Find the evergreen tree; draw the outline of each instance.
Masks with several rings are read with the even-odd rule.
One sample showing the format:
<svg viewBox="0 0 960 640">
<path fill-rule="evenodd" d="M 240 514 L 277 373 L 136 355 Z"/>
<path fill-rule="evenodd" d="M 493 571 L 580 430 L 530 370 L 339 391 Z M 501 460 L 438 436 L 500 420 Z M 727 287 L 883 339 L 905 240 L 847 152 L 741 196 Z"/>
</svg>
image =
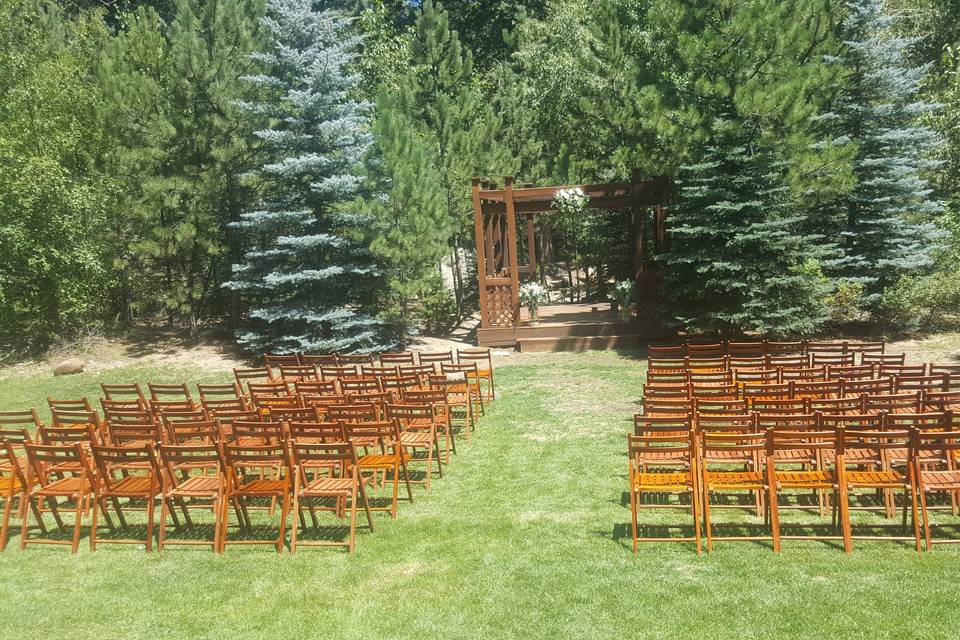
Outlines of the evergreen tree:
<svg viewBox="0 0 960 640">
<path fill-rule="evenodd" d="M 799 232 L 802 219 L 791 206 L 784 163 L 748 124 L 721 119 L 701 162 L 683 166 L 678 177 L 679 205 L 670 209 L 670 251 L 662 257 L 669 269 L 665 291 L 678 310 L 675 319 L 688 329 L 734 334 L 750 329 L 765 334 L 798 336 L 813 332 L 827 319 L 819 298 L 826 294 L 813 241 Z"/>
<path fill-rule="evenodd" d="M 851 147 L 854 188 L 826 205 L 820 218 L 826 221 L 827 230 L 836 234 L 843 256 L 827 264 L 831 273 L 864 287 L 867 305 L 876 306 L 885 290 L 903 275 L 920 272 L 930 266 L 938 232 L 929 219 L 943 209 L 922 174 L 937 165 L 930 157 L 938 141 L 936 134 L 918 120 L 935 106 L 916 98 L 927 66 L 910 66 L 906 53 L 915 40 L 896 36 L 891 31 L 893 18 L 883 14 L 880 0 L 850 0 L 841 30 L 843 49 L 839 56 L 829 59 L 840 68 L 840 85 L 832 109 L 815 120 L 827 132 L 822 147 Z"/>
<path fill-rule="evenodd" d="M 395 328 L 400 348 L 405 348 L 409 336 L 417 330 L 419 316 L 416 303 L 437 286 L 439 278 L 435 267 L 446 253 L 451 224 L 445 212 L 442 185 L 434 169 L 432 153 L 412 123 L 392 103 L 389 95 L 383 95 L 378 105 L 378 116 L 374 128 L 377 164 L 374 172 L 380 197 L 372 200 L 370 208 L 376 218 L 376 237 L 370 247 L 383 263 L 387 279 L 387 289 L 380 314 Z"/>
<path fill-rule="evenodd" d="M 250 71 L 250 55 L 258 46 L 258 4 L 253 0 L 176 0 L 176 13 L 169 26 L 151 9 L 140 9 L 128 19 L 130 27 L 118 35 L 105 50 L 100 67 L 101 84 L 113 107 L 105 116 L 104 125 L 113 132 L 119 144 L 108 157 L 115 171 L 126 178 L 121 217 L 115 225 L 121 314 L 151 313 L 165 316 L 171 321 L 185 318 L 195 334 L 202 319 L 219 310 L 219 283 L 229 275 L 226 223 L 236 218 L 249 191 L 240 185 L 239 175 L 251 168 L 250 125 L 234 103 L 246 89 L 239 78 Z"/>
<path fill-rule="evenodd" d="M 268 149 L 270 159 L 256 172 L 262 183 L 262 198 L 257 209 L 243 213 L 234 227 L 249 239 L 244 261 L 233 266 L 233 278 L 223 285 L 241 293 L 248 310 L 244 327 L 237 334 L 238 343 L 250 350 L 327 352 L 383 349 L 379 339 L 382 328 L 370 311 L 381 276 L 367 245 L 371 216 L 350 206 L 360 192 L 363 180 L 357 171 L 371 142 L 367 115 L 368 105 L 348 98 L 359 79 L 348 71 L 359 39 L 348 32 L 349 19 L 332 9 L 317 10 L 312 0 L 269 0 L 264 23 L 273 38 L 268 52 L 256 56 L 268 71 L 249 80 L 269 94 L 262 100 L 243 104 L 253 117 L 267 117 L 267 125 L 255 133 Z"/>
<path fill-rule="evenodd" d="M 823 71 L 816 65 L 818 48 L 829 39 L 827 11 L 821 1 L 772 4 L 760 1 L 732 4 L 721 0 L 694 5 L 667 0 L 650 12 L 667 22 L 660 27 L 675 31 L 665 55 L 678 75 L 679 104 L 672 117 L 695 132 L 689 154 L 679 173 L 678 203 L 669 214 L 670 249 L 663 259 L 667 267 L 664 293 L 673 304 L 675 319 L 689 328 L 730 333 L 749 330 L 790 335 L 809 333 L 823 322 L 820 239 L 804 233 L 791 190 L 789 175 L 797 153 L 810 145 L 795 135 L 809 120 Z"/>
</svg>

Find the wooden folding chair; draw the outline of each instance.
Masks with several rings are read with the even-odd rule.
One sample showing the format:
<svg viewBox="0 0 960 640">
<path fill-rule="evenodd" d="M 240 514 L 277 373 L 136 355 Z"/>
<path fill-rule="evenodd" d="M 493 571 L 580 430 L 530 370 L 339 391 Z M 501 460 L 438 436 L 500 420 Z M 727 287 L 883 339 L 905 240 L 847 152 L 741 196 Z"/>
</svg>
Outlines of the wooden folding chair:
<svg viewBox="0 0 960 640">
<path fill-rule="evenodd" d="M 918 376 L 924 376 L 928 375 L 928 369 L 926 364 L 906 365 L 878 364 L 880 365 L 875 365 L 877 373 L 876 377 Z"/>
<path fill-rule="evenodd" d="M 804 342 L 804 351 L 809 354 L 830 355 L 846 354 L 849 350 L 847 341 L 816 341 L 808 340 Z"/>
<path fill-rule="evenodd" d="M 657 382 L 643 384 L 642 393 L 643 398 L 648 398 L 653 399 L 657 398 L 690 399 L 690 384 L 687 382 L 680 383 L 676 382 L 672 383 L 668 383 Z"/>
<path fill-rule="evenodd" d="M 302 364 L 299 355 L 295 354 L 264 354 L 264 366 L 269 369 L 272 378 L 279 378 L 279 368 L 284 366 L 291 367 L 296 367 Z"/>
<path fill-rule="evenodd" d="M 694 541 L 699 555 L 702 551 L 699 500 L 700 491 L 698 479 L 696 446 L 697 440 L 696 433 L 691 429 L 684 433 L 628 435 L 628 450 L 630 461 L 629 476 L 631 512 L 631 527 L 634 554 L 638 552 L 638 543 L 655 541 L 686 542 Z M 689 495 L 694 532 L 692 536 L 639 536 L 638 514 L 642 498 L 644 493 Z M 658 459 L 683 460 L 679 466 L 666 471 L 659 468 Z"/>
<path fill-rule="evenodd" d="M 162 384 L 148 383 L 148 390 L 150 395 L 149 402 L 152 407 L 158 407 L 175 403 L 193 408 L 197 407 L 186 383 L 176 384 Z"/>
<path fill-rule="evenodd" d="M 960 432 L 952 429 L 941 431 L 929 431 L 914 429 L 911 434 L 910 455 L 917 492 L 919 494 L 923 536 L 926 550 L 931 551 L 934 544 L 954 544 L 960 542 L 960 538 L 933 538 L 932 529 L 935 524 L 930 521 L 928 503 L 928 494 L 932 492 L 946 492 L 953 496 L 960 492 L 960 473 L 953 461 L 960 457 Z M 929 461 L 934 459 L 946 460 L 947 464 L 930 467 Z M 921 544 L 919 531 L 917 533 L 917 547 Z"/>
<path fill-rule="evenodd" d="M 415 375 L 400 375 L 396 376 L 383 376 L 379 378 L 383 391 L 391 394 L 396 402 L 405 390 L 413 390 L 422 388 L 420 376 Z"/>
<path fill-rule="evenodd" d="M 801 354 L 796 354 L 792 355 L 766 355 L 766 368 L 770 369 L 785 368 L 804 368 L 810 366 L 810 359 L 809 355 Z"/>
<path fill-rule="evenodd" d="M 272 446 L 282 443 L 285 439 L 285 432 L 283 424 L 279 422 L 249 421 L 234 420 L 231 425 L 231 431 L 227 440 L 230 444 L 240 446 Z"/>
<path fill-rule="evenodd" d="M 425 389 L 429 386 L 429 376 L 434 374 L 435 370 L 432 364 L 421 364 L 422 365 L 399 366 L 399 375 L 404 377 L 413 376 L 417 377 L 419 386 Z"/>
<path fill-rule="evenodd" d="M 337 394 L 337 389 L 336 382 L 332 380 L 322 381 L 318 380 L 314 381 L 301 381 L 294 381 L 294 392 L 299 395 L 304 396 L 329 396 Z"/>
<path fill-rule="evenodd" d="M 148 408 L 147 399 L 138 383 L 100 383 L 104 400 L 122 402 L 131 405 L 136 405 L 136 408 L 143 409 Z"/>
<path fill-rule="evenodd" d="M 95 445 L 91 447 L 94 460 L 98 471 L 97 482 L 93 484 L 94 492 L 93 508 L 90 530 L 90 550 L 95 552 L 98 541 L 98 506 L 110 502 L 113 506 L 121 527 L 128 528 L 120 500 L 143 500 L 146 505 L 147 518 L 145 539 L 131 539 L 109 538 L 100 541 L 106 543 L 129 544 L 145 544 L 146 551 L 151 551 L 153 546 L 155 503 L 157 497 L 162 491 L 162 479 L 160 467 L 152 444 L 116 447 Z M 107 520 L 111 531 L 115 531 L 112 521 Z"/>
<path fill-rule="evenodd" d="M 960 389 L 960 365 L 943 365 L 929 364 L 929 375 L 941 375 L 945 376 L 946 391 Z"/>
<path fill-rule="evenodd" d="M 912 414 L 921 412 L 921 394 L 919 390 L 913 392 L 872 394 L 863 394 L 863 412 L 870 414 L 895 413 L 905 413 Z"/>
<path fill-rule="evenodd" d="M 319 444 L 307 444 L 295 442 L 291 446 L 294 469 L 293 511 L 299 518 L 292 524 L 290 553 L 296 552 L 298 545 L 321 546 L 347 546 L 350 554 L 354 552 L 356 539 L 358 495 L 365 512 L 370 533 L 374 529 L 370 506 L 365 489 L 366 480 L 361 476 L 359 462 L 353 445 L 347 442 L 335 442 Z M 319 499 L 333 499 L 336 503 L 335 511 L 340 515 L 342 503 L 348 502 L 350 513 L 349 535 L 346 542 L 327 540 L 299 540 L 297 521 L 306 529 L 306 522 L 303 511 L 305 505 L 310 511 L 315 530 L 317 527 L 312 501 Z M 302 469 L 319 465 L 331 470 L 329 474 L 309 476 Z"/>
<path fill-rule="evenodd" d="M 854 366 L 856 362 L 855 353 L 817 353 L 815 352 L 810 354 L 811 366 L 823 365 L 832 366 Z"/>
<path fill-rule="evenodd" d="M 776 357 L 779 356 L 788 356 L 796 354 L 802 354 L 805 349 L 804 343 L 799 341 L 772 341 L 764 340 L 764 350 L 767 355 Z"/>
<path fill-rule="evenodd" d="M 735 341 L 728 341 L 726 345 L 726 353 L 731 359 L 736 358 L 761 358 L 766 355 L 766 349 L 764 343 L 761 341 L 739 342 Z"/>
<path fill-rule="evenodd" d="M 844 365 L 827 365 L 827 378 L 832 379 L 871 379 L 875 377 L 876 370 L 875 365 L 870 364 L 852 366 Z"/>
<path fill-rule="evenodd" d="M 454 415 L 462 409 L 464 418 L 466 435 L 468 441 L 472 436 L 472 432 L 475 428 L 476 417 L 474 395 L 470 386 L 464 377 L 455 375 L 438 374 L 429 377 L 430 388 L 443 390 L 447 398 L 447 405 L 452 423 Z"/>
<path fill-rule="evenodd" d="M 855 415 L 864 413 L 863 395 L 855 395 L 851 396 L 843 396 L 836 398 L 810 398 L 806 399 L 809 413 L 820 413 L 826 416 L 836 416 Z"/>
<path fill-rule="evenodd" d="M 714 535 L 711 517 L 711 494 L 731 492 L 753 494 L 758 508 L 764 513 L 765 524 L 769 523 L 767 510 L 763 506 L 769 489 L 764 471 L 766 452 L 766 434 L 762 432 L 744 432 L 738 428 L 715 431 L 708 422 L 700 433 L 700 465 L 703 490 L 703 510 L 708 552 L 712 551 L 714 540 L 772 540 L 772 532 L 765 535 Z M 731 470 L 731 461 L 742 462 L 744 468 Z"/>
<path fill-rule="evenodd" d="M 347 439 L 341 422 L 325 421 L 327 422 L 290 422 L 287 427 L 290 442 L 307 445 L 312 444 L 325 444 L 335 442 L 345 442 Z"/>
<path fill-rule="evenodd" d="M 750 357 L 742 357 L 728 356 L 728 362 L 731 370 L 735 372 L 759 370 L 766 369 L 766 359 L 764 356 Z"/>
<path fill-rule="evenodd" d="M 827 367 L 822 365 L 807 367 L 779 367 L 780 382 L 795 381 L 827 381 Z"/>
<path fill-rule="evenodd" d="M 709 414 L 732 415 L 737 414 L 746 415 L 748 412 L 748 404 L 746 400 L 742 399 L 719 399 L 707 397 L 695 397 L 693 401 L 694 414 Z"/>
<path fill-rule="evenodd" d="M 642 416 L 689 416 L 693 411 L 693 399 L 685 397 L 679 398 L 670 398 L 644 397 L 642 400 L 643 413 L 635 415 Z"/>
<path fill-rule="evenodd" d="M 457 356 L 458 362 L 465 364 L 474 363 L 478 366 L 476 373 L 481 403 L 487 403 L 495 400 L 495 388 L 494 384 L 492 354 L 489 349 L 457 349 Z"/>
<path fill-rule="evenodd" d="M 693 359 L 705 359 L 722 358 L 726 355 L 724 344 L 720 343 L 686 343 L 686 357 Z"/>
<path fill-rule="evenodd" d="M 422 365 L 433 365 L 436 373 L 440 372 L 439 368 L 441 364 L 453 364 L 457 362 L 452 350 L 448 351 L 440 352 L 419 352 L 418 357 L 419 363 Z"/>
<path fill-rule="evenodd" d="M 846 345 L 847 352 L 859 353 L 863 355 L 879 355 L 885 353 L 885 341 L 848 341 Z"/>
<path fill-rule="evenodd" d="M 459 362 L 456 364 L 441 364 L 441 373 L 449 377 L 458 377 L 461 373 L 464 378 L 463 382 L 466 387 L 466 393 L 471 397 L 472 407 L 474 415 L 485 413 L 485 406 L 482 401 L 482 395 L 479 374 L 478 376 L 479 369 L 476 362 Z M 476 429 L 476 421 L 473 421 L 473 428 Z"/>
<path fill-rule="evenodd" d="M 39 437 L 42 425 L 35 409 L 23 411 L 0 411 L 0 441 L 5 441 L 11 446 L 16 458 L 22 469 L 26 468 L 26 461 L 24 445 L 33 441 L 34 437 Z M 5 457 L 0 456 L 0 473 L 4 473 L 12 462 Z"/>
<path fill-rule="evenodd" d="M 336 354 L 300 354 L 300 360 L 303 365 L 312 365 L 317 367 L 324 366 L 337 366 L 337 358 Z"/>
<path fill-rule="evenodd" d="M 319 373 L 315 365 L 282 365 L 278 367 L 279 375 L 279 380 L 286 382 L 309 381 L 320 381 Z"/>
<path fill-rule="evenodd" d="M 834 398 L 844 395 L 844 381 L 820 381 L 794 380 L 789 383 L 791 386 L 791 396 L 795 398 L 823 399 L 828 398 Z"/>
<path fill-rule="evenodd" d="M 426 470 L 424 481 L 410 481 L 413 483 L 424 484 L 428 490 L 431 485 L 434 461 L 436 461 L 437 473 L 439 477 L 443 476 L 438 433 L 438 417 L 433 407 L 429 405 L 388 404 L 386 408 L 386 418 L 396 423 L 400 438 L 400 444 L 403 450 L 409 453 L 406 459 L 408 464 L 416 462 L 425 462 Z M 415 455 L 420 451 L 424 452 L 425 458 Z"/>
<path fill-rule="evenodd" d="M 450 419 L 450 414 L 447 404 L 447 393 L 442 389 L 414 389 L 402 391 L 401 400 L 403 404 L 428 405 L 433 409 L 438 432 L 443 434 L 445 445 L 445 463 L 449 465 L 451 458 L 451 451 L 456 454 L 456 442 Z"/>
<path fill-rule="evenodd" d="M 107 422 L 106 430 L 107 434 L 104 443 L 115 447 L 138 448 L 148 444 L 157 445 L 165 438 L 161 423 L 148 413 L 137 413 L 133 412 L 128 415 L 120 414 L 115 414 Z"/>
<path fill-rule="evenodd" d="M 338 363 L 341 365 L 373 365 L 375 362 L 375 356 L 371 353 L 353 353 L 349 354 L 338 354 Z"/>
<path fill-rule="evenodd" d="M 365 378 L 339 379 L 340 393 L 348 395 L 370 392 L 381 392 L 383 389 L 380 378 L 372 377 L 363 377 Z"/>
<path fill-rule="evenodd" d="M 26 464 L 21 463 L 13 443 L 0 437 L 0 492 L 4 505 L 2 517 L 0 521 L 0 552 L 5 551 L 8 542 L 10 521 L 15 498 L 18 504 L 18 514 L 21 519 L 26 519 L 26 491 L 29 486 L 25 472 Z M 24 429 L 22 433 L 25 439 L 20 441 L 21 448 L 30 443 L 29 436 Z M 37 521 L 41 520 L 40 515 L 36 513 Z M 3 430 L 0 434 L 5 433 L 13 430 Z"/>
<path fill-rule="evenodd" d="M 874 365 L 887 366 L 893 365 L 898 366 L 905 366 L 906 355 L 904 353 L 896 354 L 888 354 L 878 353 L 862 352 L 861 357 L 861 363 L 865 365 L 872 364 Z"/>
<path fill-rule="evenodd" d="M 913 376 L 899 375 L 894 377 L 893 389 L 897 392 L 919 391 L 931 391 L 936 392 L 949 390 L 949 383 L 945 375 L 921 376 Z"/>
<path fill-rule="evenodd" d="M 395 376 L 399 375 L 399 365 L 388 366 L 364 365 L 361 368 L 361 375 L 365 378 L 372 379 L 387 376 Z"/>
<path fill-rule="evenodd" d="M 415 352 L 406 351 L 404 352 L 382 353 L 379 356 L 380 365 L 385 366 L 394 366 L 405 365 L 412 366 L 417 364 Z"/>
<path fill-rule="evenodd" d="M 894 389 L 893 384 L 893 378 L 889 377 L 880 377 L 880 378 L 856 380 L 842 380 L 842 392 L 838 395 L 882 394 L 887 393 L 892 393 Z"/>
<path fill-rule="evenodd" d="M 223 537 L 228 508 L 227 489 L 227 475 L 224 457 L 218 445 L 213 443 L 164 445 L 160 447 L 160 458 L 165 469 L 159 526 L 158 551 L 162 551 L 166 545 L 211 545 L 214 551 L 220 554 L 223 550 Z M 190 509 L 213 512 L 213 540 L 179 537 L 167 539 L 167 516 L 175 514 L 174 505 L 180 507 L 184 516 L 187 531 L 195 531 L 196 527 L 189 514 Z M 175 519 L 174 526 L 179 526 Z"/>
<path fill-rule="evenodd" d="M 363 446 L 368 442 L 376 442 L 381 453 L 370 453 L 359 456 L 357 466 L 361 472 L 369 472 L 375 477 L 378 472 L 390 472 L 392 479 L 392 499 L 390 507 L 368 507 L 372 511 L 390 511 L 393 520 L 397 517 L 400 472 L 402 471 L 409 501 L 413 503 L 413 493 L 406 464 L 408 457 L 400 443 L 399 427 L 396 421 L 384 422 L 344 422 L 343 426 L 346 437 L 355 446 Z"/>
<path fill-rule="evenodd" d="M 72 554 L 78 551 L 82 522 L 93 488 L 94 474 L 80 444 L 61 445 L 27 444 L 25 448 L 29 466 L 29 480 L 25 498 L 42 533 L 47 533 L 40 510 L 45 501 L 60 531 L 64 531 L 64 525 L 59 509 L 58 499 L 65 499 L 73 502 L 74 518 L 73 534 L 70 540 L 50 538 L 32 538 L 28 537 L 29 517 L 23 517 L 21 527 L 20 549 L 25 549 L 28 544 L 45 544 L 70 545 Z M 72 472 L 67 469 L 77 470 Z"/>
<path fill-rule="evenodd" d="M 280 503 L 281 513 L 277 539 L 257 539 L 245 536 L 232 541 L 228 535 L 229 519 L 225 519 L 221 544 L 222 549 L 229 544 L 273 544 L 278 553 L 282 553 L 285 540 L 286 522 L 289 513 L 292 487 L 292 476 L 289 464 L 289 453 L 285 443 L 258 445 L 228 444 L 225 448 L 227 479 L 227 501 L 233 505 L 239 528 L 248 535 L 253 526 L 249 513 L 249 500 L 254 499 L 262 500 L 267 499 Z M 275 469 L 276 473 L 266 478 L 263 469 Z"/>
<path fill-rule="evenodd" d="M 779 498 L 782 492 L 788 490 L 809 490 L 821 495 L 825 492 L 830 492 L 834 498 L 831 503 L 833 507 L 832 528 L 837 528 L 837 496 L 839 492 L 835 461 L 823 461 L 823 453 L 828 452 L 836 455 L 836 431 L 811 431 L 807 430 L 793 431 L 770 428 L 766 430 L 767 438 L 767 482 L 769 494 L 768 500 L 774 551 L 781 552 L 781 539 L 836 540 L 843 540 L 843 535 L 799 534 L 783 535 L 781 528 Z M 816 468 L 795 468 L 794 452 L 802 452 L 803 456 L 812 451 L 820 463 Z M 790 463 L 790 468 L 784 468 L 784 463 Z"/>
<path fill-rule="evenodd" d="M 216 445 L 224 439 L 220 424 L 215 420 L 203 420 L 199 421 L 174 421 L 165 423 L 166 443 L 176 446 L 195 446 Z"/>
<path fill-rule="evenodd" d="M 650 345 L 648 348 L 648 357 L 651 359 L 674 360 L 683 360 L 686 355 L 686 351 L 683 345 Z"/>
<path fill-rule="evenodd" d="M 847 553 L 852 553 L 854 539 L 873 540 L 916 540 L 917 550 L 920 550 L 917 504 L 912 464 L 908 464 L 902 472 L 890 465 L 886 451 L 908 447 L 910 440 L 910 432 L 885 429 L 877 430 L 863 430 L 840 427 L 837 432 L 837 455 L 836 459 L 839 487 L 840 512 L 844 541 L 844 548 Z M 903 496 L 903 525 L 906 529 L 908 503 L 912 504 L 914 532 L 909 536 L 854 535 L 852 530 L 850 496 L 852 492 L 862 489 L 882 490 L 886 496 L 899 489 Z M 893 517 L 893 500 L 889 497 L 885 499 L 886 517 Z M 879 464 L 864 465 L 864 460 L 879 460 Z"/>
<path fill-rule="evenodd" d="M 784 398 L 753 398 L 748 400 L 749 410 L 760 415 L 802 414 L 809 413 L 806 399 Z"/>
<path fill-rule="evenodd" d="M 267 367 L 260 367 L 258 368 L 234 368 L 233 371 L 236 383 L 245 394 L 249 395 L 248 385 L 251 383 L 268 383 L 272 381 L 272 375 L 271 370 Z"/>
</svg>

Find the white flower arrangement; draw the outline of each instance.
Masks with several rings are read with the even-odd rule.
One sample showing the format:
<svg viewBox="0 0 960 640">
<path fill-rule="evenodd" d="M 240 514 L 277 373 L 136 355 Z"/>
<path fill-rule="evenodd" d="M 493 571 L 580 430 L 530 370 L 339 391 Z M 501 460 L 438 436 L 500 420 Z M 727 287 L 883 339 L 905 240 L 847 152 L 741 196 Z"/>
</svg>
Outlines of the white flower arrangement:
<svg viewBox="0 0 960 640">
<path fill-rule="evenodd" d="M 519 293 L 520 302 L 528 307 L 530 321 L 534 321 L 538 319 L 538 309 L 541 304 L 548 301 L 548 290 L 537 282 L 528 282 L 521 285 Z"/>
<path fill-rule="evenodd" d="M 552 202 L 553 206 L 561 213 L 568 214 L 581 214 L 586 210 L 589 198 L 580 187 L 568 188 L 557 191 Z"/>
<path fill-rule="evenodd" d="M 635 282 L 631 280 L 622 280 L 615 284 L 612 294 L 618 305 L 622 317 L 626 318 L 629 316 L 635 293 Z"/>
</svg>

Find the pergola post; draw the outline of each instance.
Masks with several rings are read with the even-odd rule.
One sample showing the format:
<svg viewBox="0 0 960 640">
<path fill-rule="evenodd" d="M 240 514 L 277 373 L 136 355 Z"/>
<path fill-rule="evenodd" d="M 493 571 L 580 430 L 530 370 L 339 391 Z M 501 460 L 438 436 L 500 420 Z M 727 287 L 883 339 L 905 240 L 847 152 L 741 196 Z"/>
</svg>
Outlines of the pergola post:
<svg viewBox="0 0 960 640">
<path fill-rule="evenodd" d="M 480 195 L 480 181 L 479 177 L 472 177 L 472 197 L 474 209 L 474 221 L 477 263 L 477 275 L 478 279 L 481 326 L 485 328 L 489 326 L 487 307 L 486 276 L 487 267 L 485 256 L 485 244 L 484 223 Z"/>
<path fill-rule="evenodd" d="M 519 317 L 519 277 L 517 255 L 517 230 L 512 176 L 504 176 L 504 182 L 505 204 L 507 224 L 507 245 L 510 268 L 509 266 L 514 317 L 513 322 L 515 327 Z"/>
</svg>

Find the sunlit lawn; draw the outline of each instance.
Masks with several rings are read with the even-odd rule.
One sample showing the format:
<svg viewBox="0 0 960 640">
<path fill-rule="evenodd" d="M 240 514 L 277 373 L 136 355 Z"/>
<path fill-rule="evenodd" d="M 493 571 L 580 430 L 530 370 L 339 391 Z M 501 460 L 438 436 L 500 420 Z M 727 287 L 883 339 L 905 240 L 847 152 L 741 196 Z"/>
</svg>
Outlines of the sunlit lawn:
<svg viewBox="0 0 960 640">
<path fill-rule="evenodd" d="M 814 637 L 955 638 L 958 630 L 960 555 L 954 547 L 939 547 L 931 554 L 917 554 L 910 544 L 860 542 L 851 557 L 832 544 L 784 541 L 785 551 L 777 557 L 762 543 L 720 543 L 712 555 L 697 556 L 689 544 L 647 544 L 634 557 L 630 547 L 626 485 L 625 436 L 642 387 L 643 365 L 628 354 L 592 353 L 547 356 L 497 368 L 498 396 L 471 442 L 461 441 L 460 453 L 429 493 L 415 486 L 415 504 L 402 503 L 397 521 L 378 513 L 375 533 L 360 532 L 355 556 L 336 550 L 312 549 L 278 555 L 269 548 L 231 548 L 221 557 L 204 548 L 168 548 L 162 555 L 122 546 L 105 546 L 90 554 L 84 540 L 76 557 L 59 547 L 31 547 L 20 553 L 17 534 L 0 558 L 0 636 L 12 638 L 254 638 L 708 638 L 809 638 Z M 97 381 L 212 381 L 218 377 L 189 371 L 132 367 L 95 376 L 0 378 L 0 409 L 45 405 L 45 397 L 99 396 Z M 689 522 L 683 510 L 642 514 L 652 524 Z M 750 523 L 751 516 L 722 509 L 715 516 Z M 784 518 L 813 520 L 794 512 Z"/>
</svg>

